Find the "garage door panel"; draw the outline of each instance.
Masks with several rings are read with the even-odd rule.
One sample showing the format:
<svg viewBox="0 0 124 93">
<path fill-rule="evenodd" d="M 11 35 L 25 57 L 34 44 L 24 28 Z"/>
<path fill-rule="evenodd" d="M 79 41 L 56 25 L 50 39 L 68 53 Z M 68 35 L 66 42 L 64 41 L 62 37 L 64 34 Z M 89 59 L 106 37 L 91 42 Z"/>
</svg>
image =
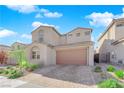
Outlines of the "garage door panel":
<svg viewBox="0 0 124 93">
<path fill-rule="evenodd" d="M 57 64 L 84 64 L 84 66 L 87 62 L 87 50 L 83 48 L 81 49 L 67 49 L 63 50 L 65 49 L 61 50 L 57 50 L 56 55 L 56 60 Z"/>
</svg>

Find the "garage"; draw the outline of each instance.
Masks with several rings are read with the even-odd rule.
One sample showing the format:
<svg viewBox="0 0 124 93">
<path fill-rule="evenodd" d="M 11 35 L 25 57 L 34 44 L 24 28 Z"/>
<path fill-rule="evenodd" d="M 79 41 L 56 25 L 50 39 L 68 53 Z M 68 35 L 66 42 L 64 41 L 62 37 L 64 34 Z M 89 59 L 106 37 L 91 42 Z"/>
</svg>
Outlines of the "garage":
<svg viewBox="0 0 124 93">
<path fill-rule="evenodd" d="M 82 65 L 86 65 L 87 63 L 87 48 L 81 48 L 83 47 L 79 48 L 67 48 L 63 49 L 65 48 L 57 50 L 56 53 L 56 63 L 59 64 L 73 64 Z"/>
</svg>

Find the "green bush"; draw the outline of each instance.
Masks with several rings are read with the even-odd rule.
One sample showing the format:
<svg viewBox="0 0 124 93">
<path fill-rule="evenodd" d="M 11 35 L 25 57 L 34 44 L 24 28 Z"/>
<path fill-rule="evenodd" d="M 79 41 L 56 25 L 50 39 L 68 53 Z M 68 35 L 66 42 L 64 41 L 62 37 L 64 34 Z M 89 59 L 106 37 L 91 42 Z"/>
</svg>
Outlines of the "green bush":
<svg viewBox="0 0 124 93">
<path fill-rule="evenodd" d="M 100 82 L 97 86 L 100 88 L 124 88 L 124 85 L 121 83 L 113 79 L 107 79 L 107 80 Z"/>
<path fill-rule="evenodd" d="M 35 64 L 29 64 L 26 69 L 28 71 L 33 71 L 39 67 L 39 65 Z"/>
<path fill-rule="evenodd" d="M 12 66 L 9 66 L 5 69 L 12 69 Z"/>
<path fill-rule="evenodd" d="M 107 71 L 112 72 L 114 72 L 116 70 L 114 66 L 110 65 L 107 67 Z"/>
<path fill-rule="evenodd" d="M 12 68 L 6 68 L 2 70 L 0 70 L 2 75 L 6 76 L 11 79 L 14 79 L 19 77 L 23 75 L 22 71 L 18 70 L 20 69 Z"/>
<path fill-rule="evenodd" d="M 124 79 L 124 71 L 122 70 L 117 70 L 116 72 L 115 70 L 115 75 L 119 78 Z"/>
<path fill-rule="evenodd" d="M 96 66 L 94 70 L 96 72 L 102 72 L 102 70 L 100 66 Z"/>
<path fill-rule="evenodd" d="M 3 69 L 0 69 L 0 74 L 3 74 Z"/>
<path fill-rule="evenodd" d="M 22 76 L 24 74 L 20 71 L 15 70 L 11 71 L 8 75 L 9 80 L 10 79 L 14 79 Z"/>
</svg>

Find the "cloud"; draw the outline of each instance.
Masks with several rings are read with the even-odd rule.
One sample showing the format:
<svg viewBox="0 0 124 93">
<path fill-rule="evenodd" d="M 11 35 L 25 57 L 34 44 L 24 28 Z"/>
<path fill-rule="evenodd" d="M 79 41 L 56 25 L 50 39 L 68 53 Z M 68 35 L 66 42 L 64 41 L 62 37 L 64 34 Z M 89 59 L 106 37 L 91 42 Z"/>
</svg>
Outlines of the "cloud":
<svg viewBox="0 0 124 93">
<path fill-rule="evenodd" d="M 91 26 L 98 26 L 96 27 L 103 26 L 107 26 L 112 20 L 114 16 L 113 14 L 108 12 L 100 13 L 93 12 L 93 13 L 85 17 L 91 20 L 89 22 Z"/>
<path fill-rule="evenodd" d="M 60 28 L 57 26 L 45 23 L 39 22 L 40 21 L 36 21 L 32 23 L 32 25 L 34 29 L 40 26 L 51 26 L 56 28 Z"/>
<path fill-rule="evenodd" d="M 22 34 L 21 36 L 22 38 L 31 39 L 31 35 L 29 34 Z"/>
<path fill-rule="evenodd" d="M 37 14 L 36 14 L 35 18 L 43 18 L 43 16 L 39 13 Z"/>
<path fill-rule="evenodd" d="M 37 11 L 37 7 L 32 5 L 7 5 L 8 8 L 12 10 L 17 11 L 20 13 L 25 13 L 26 14 L 30 13 L 35 12 Z"/>
<path fill-rule="evenodd" d="M 115 14 L 117 15 L 114 14 L 109 12 L 99 13 L 94 12 L 87 16 L 85 17 L 90 20 L 89 23 L 91 26 L 97 27 L 101 27 L 101 26 L 105 27 L 109 25 L 113 18 L 114 19 L 120 18 L 124 17 L 124 8 L 122 8 L 122 13 L 120 14 Z"/>
<path fill-rule="evenodd" d="M 44 16 L 50 18 L 59 18 L 63 16 L 63 14 L 56 12 L 51 13 L 53 12 L 47 12 L 49 13 L 45 13 Z"/>
<path fill-rule="evenodd" d="M 0 29 L 0 38 L 2 38 L 12 36 L 16 35 L 17 33 L 13 31 L 5 29 Z"/>
<path fill-rule="evenodd" d="M 12 10 L 17 11 L 20 13 L 28 14 L 34 12 L 36 12 L 37 13 L 35 17 L 36 18 L 42 18 L 43 16 L 49 18 L 59 18 L 63 16 L 63 14 L 55 11 L 56 12 L 52 12 L 47 9 L 41 8 L 41 10 L 38 6 L 30 5 L 7 5 L 6 7 Z"/>
<path fill-rule="evenodd" d="M 36 18 L 41 18 L 42 14 L 44 17 L 51 18 L 59 18 L 63 16 L 63 14 L 58 12 L 52 12 L 46 9 L 42 8 L 42 10 L 41 8 L 36 16 Z"/>
</svg>

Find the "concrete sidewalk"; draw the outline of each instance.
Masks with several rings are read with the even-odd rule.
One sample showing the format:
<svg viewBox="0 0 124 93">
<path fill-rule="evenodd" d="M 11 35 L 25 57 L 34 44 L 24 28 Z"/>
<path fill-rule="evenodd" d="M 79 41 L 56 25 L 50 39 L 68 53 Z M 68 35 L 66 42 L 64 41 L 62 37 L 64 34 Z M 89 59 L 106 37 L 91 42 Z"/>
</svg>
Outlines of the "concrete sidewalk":
<svg viewBox="0 0 124 93">
<path fill-rule="evenodd" d="M 26 82 L 21 80 L 15 79 L 7 79 L 7 77 L 1 76 L 0 77 L 0 88 L 41 88 L 43 87 L 35 84 L 34 84 Z"/>
</svg>

